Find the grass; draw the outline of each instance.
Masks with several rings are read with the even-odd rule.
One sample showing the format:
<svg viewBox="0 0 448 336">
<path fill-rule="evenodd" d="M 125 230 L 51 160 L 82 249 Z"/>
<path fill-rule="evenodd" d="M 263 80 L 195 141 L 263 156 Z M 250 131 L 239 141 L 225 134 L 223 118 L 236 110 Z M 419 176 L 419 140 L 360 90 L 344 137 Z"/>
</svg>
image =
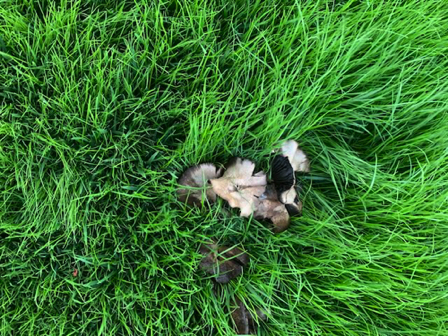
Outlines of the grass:
<svg viewBox="0 0 448 336">
<path fill-rule="evenodd" d="M 66 1 L 1 0 L 0 11 L 0 335 L 233 335 L 229 313 L 234 295 L 243 299 L 251 310 L 262 308 L 269 312 L 269 320 L 260 324 L 259 335 L 448 335 L 448 2 L 443 0 L 295 1 L 284 0 L 186 1 Z M 226 216 L 224 203 L 192 209 L 180 204 L 175 198 L 176 180 L 184 169 L 198 162 L 223 162 L 236 155 L 255 160 L 263 170 L 269 168 L 269 152 L 283 139 L 297 139 L 312 159 L 312 174 L 302 176 L 304 212 L 283 234 L 273 235 L 263 223 L 238 217 L 237 210 Z M 197 248 L 212 236 L 227 246 L 244 246 L 253 260 L 243 276 L 224 286 L 217 286 L 197 268 L 201 258 Z"/>
</svg>

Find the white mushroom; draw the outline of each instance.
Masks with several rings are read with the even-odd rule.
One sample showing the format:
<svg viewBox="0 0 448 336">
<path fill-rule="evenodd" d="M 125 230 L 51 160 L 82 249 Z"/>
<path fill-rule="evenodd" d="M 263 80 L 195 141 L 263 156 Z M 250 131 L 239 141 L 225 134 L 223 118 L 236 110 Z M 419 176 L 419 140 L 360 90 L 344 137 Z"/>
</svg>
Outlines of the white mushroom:
<svg viewBox="0 0 448 336">
<path fill-rule="evenodd" d="M 211 179 L 211 183 L 216 194 L 227 201 L 231 207 L 241 209 L 240 215 L 243 217 L 249 217 L 256 208 L 258 198 L 264 193 L 267 182 L 265 173 L 263 171 L 253 174 L 255 168 L 255 164 L 252 161 L 239 158 L 235 158 L 227 164 L 227 169 L 221 178 Z"/>
<path fill-rule="evenodd" d="M 282 144 L 281 151 L 283 156 L 287 157 L 294 171 L 299 172 L 310 172 L 310 163 L 305 152 L 301 149 L 296 141 L 292 140 L 287 140 Z"/>
</svg>

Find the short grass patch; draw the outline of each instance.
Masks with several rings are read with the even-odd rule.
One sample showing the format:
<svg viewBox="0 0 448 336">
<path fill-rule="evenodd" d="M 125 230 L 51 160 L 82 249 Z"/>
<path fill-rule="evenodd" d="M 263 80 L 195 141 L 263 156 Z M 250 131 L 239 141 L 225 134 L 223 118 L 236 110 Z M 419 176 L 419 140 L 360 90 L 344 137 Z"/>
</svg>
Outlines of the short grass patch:
<svg viewBox="0 0 448 336">
<path fill-rule="evenodd" d="M 99 0 L 68 1 L 4 0 L 0 2 L 0 335 L 233 335 L 233 326 L 229 315 L 234 295 L 242 299 L 250 309 L 263 308 L 270 318 L 259 326 L 259 335 L 448 335 L 448 1 L 342 0 L 129 1 Z M 270 151 L 284 139 L 297 139 L 312 160 L 312 174 L 299 177 L 303 187 L 304 217 L 294 219 L 289 230 L 275 236 L 264 224 L 225 213 L 223 203 L 201 208 L 188 208 L 176 200 L 176 180 L 185 168 L 200 162 L 224 163 L 234 155 L 252 159 L 268 170 Z M 215 285 L 198 267 L 201 257 L 198 250 L 211 236 L 227 246 L 244 246 L 253 260 L 243 275 L 228 285 Z"/>
</svg>

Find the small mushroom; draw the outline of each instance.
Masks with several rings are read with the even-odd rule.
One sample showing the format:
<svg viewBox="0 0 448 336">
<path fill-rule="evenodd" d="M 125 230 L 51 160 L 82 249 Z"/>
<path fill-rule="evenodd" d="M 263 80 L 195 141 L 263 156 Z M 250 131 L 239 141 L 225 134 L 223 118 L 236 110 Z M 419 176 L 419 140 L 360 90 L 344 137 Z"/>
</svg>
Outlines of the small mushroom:
<svg viewBox="0 0 448 336">
<path fill-rule="evenodd" d="M 276 194 L 280 202 L 285 205 L 286 209 L 291 216 L 296 216 L 301 214 L 302 208 L 302 204 L 298 197 L 297 192 L 295 188 L 296 181 L 293 169 L 288 159 L 282 155 L 278 155 L 274 157 L 272 165 L 272 179 L 274 183 L 275 187 Z"/>
<path fill-rule="evenodd" d="M 214 279 L 217 283 L 226 284 L 243 273 L 243 268 L 248 265 L 250 259 L 248 255 L 239 248 L 231 248 L 224 246 L 219 247 L 216 243 L 213 243 L 200 246 L 200 253 L 205 255 L 200 264 L 200 267 L 206 272 L 211 275 L 217 275 Z"/>
<path fill-rule="evenodd" d="M 302 209 L 302 203 L 299 199 L 296 189 L 296 179 L 294 173 L 296 171 L 305 172 L 309 172 L 310 168 L 309 161 L 305 153 L 299 147 L 297 142 L 293 140 L 289 140 L 282 144 L 281 154 L 275 156 L 272 165 L 272 179 L 275 185 L 279 200 L 284 204 L 288 212 L 292 216 L 301 215 Z"/>
<path fill-rule="evenodd" d="M 305 152 L 301 149 L 296 141 L 292 140 L 288 140 L 283 143 L 281 149 L 282 155 L 288 158 L 292 167 L 294 171 L 299 172 L 310 172 L 310 163 L 308 158 Z"/>
<path fill-rule="evenodd" d="M 238 335 L 256 334 L 257 325 L 255 321 L 253 316 L 240 299 L 237 298 L 235 301 L 236 309 L 232 311 L 231 315 L 234 322 L 236 331 Z M 267 316 L 262 310 L 258 309 L 256 311 L 259 320 L 267 321 Z"/>
<path fill-rule="evenodd" d="M 211 183 L 216 194 L 226 200 L 232 208 L 241 208 L 240 216 L 244 217 L 248 217 L 252 214 L 256 207 L 257 199 L 264 193 L 267 182 L 265 173 L 262 170 L 254 175 L 255 164 L 249 160 L 238 158 L 234 158 L 227 164 L 227 169 L 221 178 L 211 179 Z"/>
<path fill-rule="evenodd" d="M 272 222 L 274 226 L 273 232 L 279 233 L 287 229 L 289 225 L 290 221 L 290 216 L 288 212 L 285 204 L 281 203 L 278 199 L 277 192 L 275 186 L 271 184 L 266 186 L 266 191 L 259 197 L 256 210 L 254 213 L 254 218 L 261 220 L 268 220 Z"/>
<path fill-rule="evenodd" d="M 216 194 L 210 184 L 210 179 L 219 178 L 222 174 L 223 170 L 210 163 L 204 163 L 188 168 L 181 176 L 178 181 L 179 184 L 188 188 L 181 188 L 177 190 L 178 198 L 181 202 L 186 202 L 190 205 L 200 206 L 202 202 L 202 193 L 205 187 L 205 194 L 206 200 L 212 203 L 216 201 Z"/>
</svg>

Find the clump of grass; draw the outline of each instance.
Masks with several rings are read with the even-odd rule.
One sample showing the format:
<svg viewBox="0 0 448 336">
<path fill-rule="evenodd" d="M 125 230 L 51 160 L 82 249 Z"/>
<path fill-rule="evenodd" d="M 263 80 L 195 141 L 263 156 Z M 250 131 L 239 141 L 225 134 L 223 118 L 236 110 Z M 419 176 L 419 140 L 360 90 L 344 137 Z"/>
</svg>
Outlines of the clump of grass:
<svg viewBox="0 0 448 336">
<path fill-rule="evenodd" d="M 259 328 L 260 335 L 438 335 L 447 334 L 448 224 L 448 149 L 448 43 L 448 3 L 443 1 L 139 1 L 41 1 L 7 0 L 0 3 L 0 335 L 231 335 L 233 331 L 229 313 L 234 295 L 244 300 L 249 309 L 264 308 L 270 319 Z M 234 154 L 254 159 L 264 168 L 268 167 L 267 153 L 282 139 L 298 139 L 312 160 L 312 175 L 301 178 L 304 190 L 304 217 L 294 220 L 289 230 L 276 236 L 260 223 L 223 214 L 220 203 L 208 209 L 185 208 L 175 197 L 176 180 L 182 170 L 198 162 L 224 162 Z M 200 258 L 198 247 L 213 235 L 228 246 L 243 244 L 253 261 L 245 275 L 228 286 L 216 286 L 197 269 Z"/>
</svg>

